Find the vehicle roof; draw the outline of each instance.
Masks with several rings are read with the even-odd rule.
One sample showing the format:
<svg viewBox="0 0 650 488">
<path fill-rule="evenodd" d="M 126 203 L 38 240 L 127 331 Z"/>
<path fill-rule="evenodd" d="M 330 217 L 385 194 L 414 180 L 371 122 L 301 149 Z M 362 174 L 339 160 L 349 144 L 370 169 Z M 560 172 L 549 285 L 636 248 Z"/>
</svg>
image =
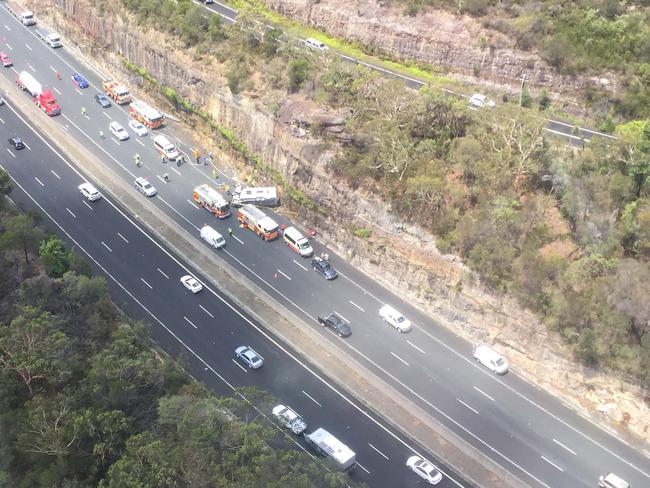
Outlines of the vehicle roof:
<svg viewBox="0 0 650 488">
<path fill-rule="evenodd" d="M 351 449 L 336 438 L 323 428 L 319 428 L 315 431 L 307 436 L 321 448 L 341 464 L 345 464 L 355 457 L 355 453 Z"/>
<path fill-rule="evenodd" d="M 302 239 L 306 239 L 299 230 L 292 226 L 289 227 L 288 227 L 284 230 L 284 234 L 288 235 L 296 240 Z"/>
<path fill-rule="evenodd" d="M 150 119 L 155 119 L 163 116 L 163 114 L 146 103 L 139 100 L 134 100 L 136 101 L 131 102 L 130 107 L 137 111 L 141 113 L 146 117 Z"/>
<path fill-rule="evenodd" d="M 476 353 L 492 359 L 496 359 L 503 358 L 501 354 L 496 351 L 489 346 L 484 344 L 483 344 L 476 346 Z"/>
<path fill-rule="evenodd" d="M 616 487 L 617 488 L 628 488 L 631 486 L 627 482 L 615 474 L 610 472 L 606 475 L 604 479 L 609 483 Z"/>
</svg>

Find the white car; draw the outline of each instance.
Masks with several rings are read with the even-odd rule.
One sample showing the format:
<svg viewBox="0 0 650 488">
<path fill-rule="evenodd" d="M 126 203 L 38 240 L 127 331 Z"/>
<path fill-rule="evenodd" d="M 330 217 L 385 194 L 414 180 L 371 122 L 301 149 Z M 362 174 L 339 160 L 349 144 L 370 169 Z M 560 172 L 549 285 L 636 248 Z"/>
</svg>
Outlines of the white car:
<svg viewBox="0 0 650 488">
<path fill-rule="evenodd" d="M 146 196 L 148 197 L 152 197 L 156 195 L 157 191 L 154 186 L 149 183 L 147 179 L 143 177 L 138 177 L 135 181 L 135 185 L 136 189 Z"/>
<path fill-rule="evenodd" d="M 400 332 L 405 333 L 411 330 L 412 326 L 411 322 L 407 319 L 399 312 L 391 306 L 386 304 L 380 308 L 379 312 L 379 316 L 387 323 L 396 329 Z"/>
<path fill-rule="evenodd" d="M 435 466 L 418 456 L 410 456 L 407 461 L 406 464 L 408 468 L 422 478 L 426 482 L 429 484 L 434 485 L 438 484 L 443 478 L 442 474 Z"/>
<path fill-rule="evenodd" d="M 110 131 L 117 140 L 123 141 L 129 139 L 129 135 L 127 131 L 117 122 L 111 122 L 109 126 Z"/>
<path fill-rule="evenodd" d="M 89 201 L 95 201 L 101 199 L 101 193 L 90 183 L 86 182 L 78 186 L 78 188 L 82 195 Z"/>
<path fill-rule="evenodd" d="M 203 288 L 202 284 L 198 282 L 195 278 L 190 275 L 186 275 L 180 278 L 181 283 L 192 293 L 195 294 L 201 291 Z"/>
<path fill-rule="evenodd" d="M 135 119 L 130 119 L 128 124 L 131 129 L 133 130 L 136 135 L 141 137 L 145 136 L 149 133 L 147 129 L 142 123 Z"/>
<path fill-rule="evenodd" d="M 500 375 L 505 374 L 508 370 L 508 363 L 498 352 L 486 345 L 477 345 L 474 349 L 473 354 L 476 361 L 482 364 L 495 373 Z"/>
<path fill-rule="evenodd" d="M 495 102 L 486 96 L 481 94 L 476 93 L 471 96 L 470 101 L 470 106 L 477 108 L 489 107 L 490 108 L 495 106 Z"/>
<path fill-rule="evenodd" d="M 251 348 L 247 346 L 240 346 L 235 349 L 235 356 L 245 363 L 249 368 L 256 369 L 260 368 L 263 364 L 263 358 Z"/>
<path fill-rule="evenodd" d="M 293 410 L 290 407 L 280 404 L 273 408 L 272 413 L 278 420 L 282 426 L 291 429 L 292 432 L 297 435 L 306 430 L 307 426 L 303 419 Z"/>
</svg>

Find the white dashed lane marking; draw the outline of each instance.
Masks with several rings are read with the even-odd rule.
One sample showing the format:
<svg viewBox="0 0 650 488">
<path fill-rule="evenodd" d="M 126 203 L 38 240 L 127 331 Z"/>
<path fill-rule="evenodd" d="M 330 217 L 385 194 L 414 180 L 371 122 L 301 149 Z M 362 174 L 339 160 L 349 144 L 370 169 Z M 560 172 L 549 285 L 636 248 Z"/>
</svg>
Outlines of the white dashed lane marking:
<svg viewBox="0 0 650 488">
<path fill-rule="evenodd" d="M 473 386 L 473 388 L 483 395 L 489 399 L 494 402 L 495 400 L 495 399 L 475 386 Z"/>
<path fill-rule="evenodd" d="M 461 399 L 457 398 L 456 399 L 456 400 L 467 408 L 472 411 L 476 414 L 478 415 L 480 413 L 475 409 L 473 408 L 463 401 Z"/>
<path fill-rule="evenodd" d="M 302 389 L 302 393 L 316 404 L 320 407 L 322 407 L 322 404 L 320 403 L 310 395 L 303 390 Z"/>
</svg>

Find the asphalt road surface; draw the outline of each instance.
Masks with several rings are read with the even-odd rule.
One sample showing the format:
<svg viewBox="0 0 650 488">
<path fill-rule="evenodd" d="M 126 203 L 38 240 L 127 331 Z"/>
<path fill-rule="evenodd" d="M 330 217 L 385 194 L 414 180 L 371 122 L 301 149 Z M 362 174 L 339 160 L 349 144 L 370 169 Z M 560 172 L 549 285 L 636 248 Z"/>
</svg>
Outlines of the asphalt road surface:
<svg viewBox="0 0 650 488">
<path fill-rule="evenodd" d="M 174 356 L 182 355 L 189 365 L 189 372 L 220 395 L 233 395 L 232 387 L 255 386 L 272 394 L 281 402 L 290 405 L 306 419 L 309 433 L 321 425 L 349 446 L 357 455 L 357 465 L 350 473 L 351 479 L 380 487 L 419 486 L 418 480 L 405 466 L 406 457 L 424 450 L 415 445 L 411 448 L 407 440 L 371 412 L 346 395 L 341 387 L 329 381 L 324 374 L 288 346 L 266 332 L 262 326 L 238 308 L 216 289 L 208 288 L 193 296 L 178 280 L 185 274 L 194 274 L 205 284 L 209 281 L 185 265 L 180 257 L 173 254 L 146 232 L 127 212 L 106 196 L 95 202 L 87 202 L 76 189 L 86 179 L 52 149 L 52 142 L 41 138 L 7 106 L 1 110 L 0 140 L 5 141 L 16 133 L 20 134 L 28 148 L 18 151 L 8 147 L 0 159 L 2 167 L 10 173 L 15 189 L 11 197 L 24 209 L 35 209 L 47 216 L 46 224 L 89 260 L 97 274 L 106 276 L 114 301 L 130 316 L 150 324 L 153 338 Z M 234 349 L 241 345 L 252 347 L 266 360 L 264 366 L 258 370 L 248 369 L 234 357 Z M 450 468 L 438 463 L 447 475 L 441 486 L 471 486 L 455 476 Z M 305 446 L 302 437 L 287 434 L 287 438 L 301 448 Z M 271 419 L 270 412 L 261 412 Z"/>
<path fill-rule="evenodd" d="M 127 128 L 127 110 L 119 105 L 104 110 L 91 99 L 101 86 L 102 76 L 66 48 L 53 50 L 36 39 L 32 30 L 22 26 L 3 11 L 4 37 L 0 46 L 14 58 L 15 67 L 1 71 L 12 80 L 20 70 L 27 70 L 43 84 L 53 88 L 63 109 L 63 114 L 55 119 L 81 144 L 111 166 L 130 184 L 137 176 L 147 176 L 161 194 L 151 201 L 186 229 L 195 234 L 207 222 L 227 236 L 227 227 L 234 228 L 234 233 L 221 257 L 292 310 L 312 321 L 313 327 L 349 348 L 351 354 L 467 441 L 515 475 L 533 486 L 578 488 L 595 486 L 599 474 L 614 471 L 635 486 L 648 486 L 650 482 L 650 462 L 640 450 L 628 445 L 584 419 L 550 395 L 529 384 L 516 374 L 517 364 L 505 377 L 496 377 L 473 363 L 470 345 L 400 298 L 329 251 L 332 263 L 340 273 L 339 279 L 328 283 L 309 268 L 309 260 L 300 257 L 280 242 L 262 242 L 251 232 L 238 227 L 234 217 L 220 221 L 192 203 L 192 188 L 201 183 L 214 182 L 209 166 L 190 164 L 179 167 L 162 164 L 153 147 L 151 135 L 139 138 L 132 133 L 128 141 L 120 142 L 109 137 L 108 124 L 115 119 Z M 404 313 L 416 326 L 412 333 L 401 335 L 382 322 L 377 313 L 382 303 L 390 303 Z M 319 313 L 334 310 L 351 322 L 353 335 L 342 340 L 319 327 L 315 319 Z M 70 76 L 78 70 L 91 81 L 91 88 L 80 90 L 71 85 Z M 172 123 L 162 131 L 190 156 L 193 150 L 175 137 Z M 140 169 L 135 166 L 133 156 L 137 151 L 145 163 Z M 216 162 L 221 181 L 227 181 L 227 171 Z M 268 211 L 278 223 L 287 223 L 285 218 Z M 165 171 L 172 176 L 168 184 L 161 178 Z M 325 249 L 316 241 L 314 245 L 317 254 Z M 107 134 L 106 140 L 98 137 L 99 129 Z M 10 96 L 29 96 L 16 90 Z M 62 73 L 62 81 L 55 78 L 55 71 Z M 81 106 L 87 108 L 86 117 L 81 114 Z"/>
</svg>

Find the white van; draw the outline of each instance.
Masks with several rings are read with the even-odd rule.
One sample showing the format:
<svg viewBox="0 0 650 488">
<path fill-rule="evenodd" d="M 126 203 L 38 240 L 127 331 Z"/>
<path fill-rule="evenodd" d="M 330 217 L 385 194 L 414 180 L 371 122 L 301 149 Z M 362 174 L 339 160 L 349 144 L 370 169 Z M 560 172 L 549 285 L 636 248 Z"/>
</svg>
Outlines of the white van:
<svg viewBox="0 0 650 488">
<path fill-rule="evenodd" d="M 32 11 L 27 10 L 19 14 L 20 20 L 22 24 L 26 26 L 30 26 L 36 24 L 36 19 L 35 21 L 34 15 Z"/>
<path fill-rule="evenodd" d="M 309 240 L 302 235 L 295 227 L 292 226 L 285 229 L 283 234 L 283 238 L 289 247 L 293 250 L 298 253 L 303 257 L 309 257 L 313 255 L 313 249 L 309 242 Z"/>
<path fill-rule="evenodd" d="M 400 332 L 404 333 L 409 331 L 412 327 L 411 322 L 407 319 L 399 312 L 391 306 L 386 304 L 380 308 L 379 312 L 379 316 L 387 323 L 395 328 Z"/>
<path fill-rule="evenodd" d="M 153 142 L 156 149 L 160 154 L 165 156 L 169 161 L 175 161 L 180 155 L 177 149 L 174 144 L 170 141 L 163 135 L 159 135 L 154 138 Z"/>
<path fill-rule="evenodd" d="M 499 375 L 505 374 L 508 370 L 508 363 L 498 352 L 486 345 L 477 345 L 474 349 L 474 358 L 489 369 Z"/>
<path fill-rule="evenodd" d="M 207 225 L 202 227 L 200 232 L 201 238 L 205 240 L 209 245 L 219 249 L 224 247 L 226 243 L 225 240 L 221 234 L 213 228 Z"/>
<path fill-rule="evenodd" d="M 601 488 L 630 488 L 630 484 L 618 476 L 613 473 L 609 473 L 606 475 L 600 476 L 598 486 Z"/>
<path fill-rule="evenodd" d="M 307 38 L 304 42 L 307 47 L 311 49 L 315 49 L 323 51 L 327 51 L 328 50 L 328 46 L 327 46 L 322 42 L 313 38 Z"/>
</svg>

